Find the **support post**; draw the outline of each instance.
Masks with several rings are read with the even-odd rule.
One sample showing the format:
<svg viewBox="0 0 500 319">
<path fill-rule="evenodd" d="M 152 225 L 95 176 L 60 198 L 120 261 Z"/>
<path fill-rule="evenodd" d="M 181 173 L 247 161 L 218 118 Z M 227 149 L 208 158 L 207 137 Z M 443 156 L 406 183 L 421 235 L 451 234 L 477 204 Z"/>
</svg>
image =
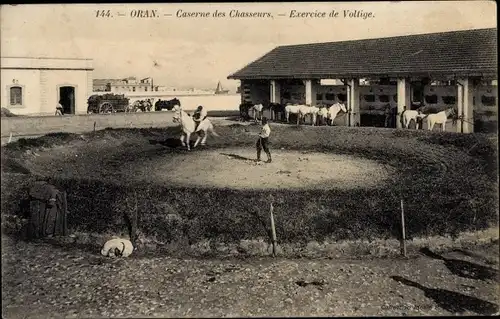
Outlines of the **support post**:
<svg viewBox="0 0 500 319">
<path fill-rule="evenodd" d="M 410 88 L 409 81 L 405 78 L 398 78 L 397 81 L 397 110 L 396 127 L 398 128 L 402 128 L 401 117 L 402 114 L 405 109 L 405 105 L 408 110 L 411 108 L 410 93 Z"/>
<path fill-rule="evenodd" d="M 474 131 L 473 103 L 474 87 L 471 79 L 466 77 L 463 81 L 463 97 L 462 114 L 463 120 L 463 133 L 473 133 Z"/>
<path fill-rule="evenodd" d="M 457 89 L 457 113 L 458 119 L 456 128 L 456 132 L 459 133 L 463 133 L 463 125 L 464 123 L 462 115 L 463 113 L 463 92 L 464 94 L 463 82 L 460 78 L 456 83 Z"/>
<path fill-rule="evenodd" d="M 359 97 L 359 79 L 355 78 L 348 81 L 348 110 L 349 122 L 349 126 L 360 126 L 360 120 Z"/>
<path fill-rule="evenodd" d="M 309 106 L 315 106 L 316 104 L 316 81 L 314 80 L 309 79 L 304 81 L 305 87 L 305 97 L 306 99 L 305 104 Z"/>
<path fill-rule="evenodd" d="M 275 80 L 271 80 L 270 87 L 270 102 L 273 103 L 280 103 L 281 101 L 281 97 L 280 90 L 281 90 L 279 82 Z"/>
</svg>

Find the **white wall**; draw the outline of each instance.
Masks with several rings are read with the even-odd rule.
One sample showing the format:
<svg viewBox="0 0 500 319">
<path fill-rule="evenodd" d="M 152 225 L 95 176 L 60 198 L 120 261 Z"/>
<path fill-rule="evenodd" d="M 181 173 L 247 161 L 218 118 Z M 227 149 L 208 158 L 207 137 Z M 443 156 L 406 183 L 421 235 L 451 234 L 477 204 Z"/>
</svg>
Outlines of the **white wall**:
<svg viewBox="0 0 500 319">
<path fill-rule="evenodd" d="M 40 70 L 24 70 L 2 69 L 1 72 L 1 107 L 5 107 L 15 114 L 24 115 L 41 113 L 40 92 Z M 18 85 L 22 87 L 23 94 L 22 105 L 18 105 L 10 106 L 10 92 L 9 88 L 13 85 Z"/>
<path fill-rule="evenodd" d="M 89 95 L 92 91 L 92 60 L 84 59 L 44 58 L 14 57 L 1 57 L 1 88 L 1 106 L 5 107 L 15 114 L 24 115 L 54 115 L 56 106 L 59 99 L 59 86 L 71 86 L 75 87 L 75 114 L 86 114 L 87 110 L 87 100 Z M 11 106 L 9 89 L 14 83 L 15 82 L 23 88 L 23 106 Z"/>
<path fill-rule="evenodd" d="M 153 104 L 160 98 L 163 100 L 170 100 L 174 98 L 178 98 L 184 110 L 194 110 L 200 105 L 204 106 L 208 111 L 225 110 L 239 110 L 239 106 L 241 102 L 240 95 L 235 94 L 227 95 L 200 95 L 174 96 L 170 95 L 150 97 L 145 97 L 129 96 L 129 103 L 133 103 L 137 100 L 143 100 L 149 98 L 152 100 Z"/>
<path fill-rule="evenodd" d="M 59 86 L 75 86 L 75 110 L 76 114 L 86 114 L 87 110 L 87 99 L 93 87 L 88 88 L 88 73 L 92 71 L 66 70 L 44 70 L 2 69 L 1 74 L 1 106 L 5 107 L 15 114 L 24 115 L 53 115 L 59 98 Z M 23 106 L 11 106 L 9 88 L 14 85 L 13 81 L 17 81 L 19 86 L 23 87 Z"/>
<path fill-rule="evenodd" d="M 55 113 L 55 108 L 59 100 L 59 86 L 73 86 L 75 89 L 75 114 L 86 114 L 87 112 L 88 86 L 87 71 L 83 70 L 82 71 L 76 70 L 51 70 L 47 72 L 47 80 L 45 86 L 43 87 L 47 93 L 47 104 L 43 106 L 42 113 Z"/>
</svg>

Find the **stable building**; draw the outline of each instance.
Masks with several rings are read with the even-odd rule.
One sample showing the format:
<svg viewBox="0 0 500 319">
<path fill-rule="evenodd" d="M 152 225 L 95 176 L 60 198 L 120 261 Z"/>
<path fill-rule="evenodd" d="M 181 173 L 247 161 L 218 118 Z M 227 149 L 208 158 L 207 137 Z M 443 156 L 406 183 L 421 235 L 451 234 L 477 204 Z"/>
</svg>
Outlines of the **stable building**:
<svg viewBox="0 0 500 319">
<path fill-rule="evenodd" d="M 11 112 L 18 115 L 55 115 L 56 107 L 59 100 L 63 107 L 65 114 L 87 114 L 87 99 L 92 93 L 92 86 L 93 70 L 92 59 L 49 58 L 33 57 L 1 57 L 1 106 L 6 108 Z"/>
<path fill-rule="evenodd" d="M 459 118 L 458 132 L 468 133 L 473 131 L 478 119 L 488 122 L 497 121 L 498 108 L 497 89 L 497 28 L 489 28 L 360 40 L 280 46 L 227 77 L 241 81 L 242 103 L 300 103 L 310 105 L 330 105 L 338 101 L 345 102 L 348 110 L 344 125 L 352 126 L 367 125 L 370 117 L 383 116 L 384 110 L 389 106 L 397 109 L 397 119 L 404 110 L 422 107 L 439 111 L 453 106 L 458 110 Z M 397 127 L 401 127 L 400 121 L 396 121 Z M 333 84 L 326 80 L 337 80 Z"/>
</svg>

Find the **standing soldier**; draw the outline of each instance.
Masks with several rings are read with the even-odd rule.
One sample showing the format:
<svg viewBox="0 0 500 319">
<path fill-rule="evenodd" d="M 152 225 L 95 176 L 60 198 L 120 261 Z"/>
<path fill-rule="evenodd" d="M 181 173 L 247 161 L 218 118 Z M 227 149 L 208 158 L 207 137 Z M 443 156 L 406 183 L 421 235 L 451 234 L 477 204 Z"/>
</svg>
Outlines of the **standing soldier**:
<svg viewBox="0 0 500 319">
<path fill-rule="evenodd" d="M 271 131 L 266 117 L 262 117 L 262 129 L 260 135 L 259 133 L 259 138 L 256 144 L 257 150 L 257 161 L 260 161 L 260 157 L 262 148 L 263 148 L 268 158 L 267 163 L 271 163 L 272 159 L 271 158 L 271 154 L 268 147 L 268 143 L 269 143 L 268 139 L 270 135 Z"/>
</svg>

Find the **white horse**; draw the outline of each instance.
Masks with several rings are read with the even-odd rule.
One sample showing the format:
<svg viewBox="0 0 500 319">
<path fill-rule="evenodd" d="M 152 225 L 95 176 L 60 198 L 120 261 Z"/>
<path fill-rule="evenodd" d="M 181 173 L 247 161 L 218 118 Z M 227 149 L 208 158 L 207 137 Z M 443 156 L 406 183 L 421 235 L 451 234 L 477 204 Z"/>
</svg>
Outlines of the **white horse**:
<svg viewBox="0 0 500 319">
<path fill-rule="evenodd" d="M 299 124 L 300 112 L 300 105 L 290 105 L 290 104 L 285 106 L 285 113 L 286 121 L 289 122 L 289 115 L 292 114 L 296 114 L 297 116 L 297 125 Z"/>
<path fill-rule="evenodd" d="M 320 126 L 324 121 L 328 121 L 329 114 L 329 110 L 328 107 L 324 106 L 320 106 L 319 109 L 318 114 L 317 114 L 319 118 L 321 123 L 320 122 Z"/>
<path fill-rule="evenodd" d="M 441 124 L 442 130 L 444 133 L 447 119 L 451 114 L 452 116 L 456 115 L 455 109 L 452 107 L 443 111 L 425 116 L 423 116 L 427 118 L 427 124 L 428 130 L 432 131 L 435 124 Z"/>
<path fill-rule="evenodd" d="M 260 117 L 258 118 L 262 119 L 262 113 L 264 108 L 263 104 L 256 104 L 252 106 L 251 109 L 253 112 L 253 117 L 255 122 L 257 122 L 257 117 Z M 259 116 L 257 116 L 258 114 Z"/>
<path fill-rule="evenodd" d="M 201 139 L 201 145 L 205 145 L 208 134 L 206 133 L 209 132 L 215 136 L 219 136 L 215 131 L 213 125 L 208 118 L 201 121 L 197 129 L 194 119 L 184 111 L 183 111 L 179 105 L 174 105 L 173 110 L 175 113 L 173 120 L 181 124 L 182 129 L 183 133 L 181 135 L 180 139 L 183 146 L 187 145 L 187 149 L 190 150 L 190 137 L 192 133 L 200 132 L 203 131 L 203 140 L 199 133 L 196 141 L 193 147 L 196 147 Z"/>
<path fill-rule="evenodd" d="M 328 114 L 330 122 L 330 126 L 334 124 L 333 123 L 336 117 L 340 111 L 344 111 L 342 112 L 347 113 L 347 109 L 344 103 L 341 103 L 337 102 L 330 107 L 328 111 Z"/>
<path fill-rule="evenodd" d="M 319 113 L 319 108 L 315 106 L 300 105 L 299 108 L 299 119 L 302 118 L 305 120 L 305 116 L 307 115 L 311 115 L 311 125 L 314 126 L 316 122 L 318 111 Z"/>
<path fill-rule="evenodd" d="M 407 129 L 408 129 L 411 120 L 414 120 L 416 124 L 416 129 L 420 128 L 419 127 L 418 118 L 422 119 L 426 117 L 428 115 L 423 114 L 420 110 L 405 110 L 402 114 L 403 123 L 403 127 Z"/>
</svg>

